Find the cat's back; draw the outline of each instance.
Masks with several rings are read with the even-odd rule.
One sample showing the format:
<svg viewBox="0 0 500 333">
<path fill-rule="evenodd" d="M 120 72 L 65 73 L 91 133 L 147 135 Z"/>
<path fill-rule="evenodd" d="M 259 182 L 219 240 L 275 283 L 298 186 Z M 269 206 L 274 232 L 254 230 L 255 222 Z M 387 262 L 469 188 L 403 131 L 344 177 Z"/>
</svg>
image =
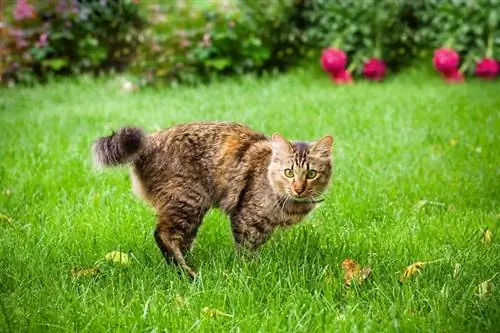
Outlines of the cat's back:
<svg viewBox="0 0 500 333">
<path fill-rule="evenodd" d="M 155 146 L 179 148 L 188 148 L 190 153 L 195 153 L 199 150 L 216 150 L 229 144 L 235 146 L 239 143 L 243 145 L 253 142 L 267 139 L 265 135 L 255 131 L 243 124 L 231 122 L 204 121 L 206 122 L 195 122 L 176 125 L 151 134 L 149 138 L 150 142 Z"/>
<path fill-rule="evenodd" d="M 146 147 L 140 159 L 143 163 L 136 163 L 166 167 L 169 165 L 173 168 L 180 168 L 181 163 L 186 168 L 202 167 L 206 171 L 221 173 L 239 164 L 243 158 L 256 143 L 267 142 L 268 138 L 263 134 L 253 130 L 247 126 L 240 123 L 207 121 L 208 122 L 196 122 L 176 125 L 166 129 L 148 135 Z"/>
</svg>

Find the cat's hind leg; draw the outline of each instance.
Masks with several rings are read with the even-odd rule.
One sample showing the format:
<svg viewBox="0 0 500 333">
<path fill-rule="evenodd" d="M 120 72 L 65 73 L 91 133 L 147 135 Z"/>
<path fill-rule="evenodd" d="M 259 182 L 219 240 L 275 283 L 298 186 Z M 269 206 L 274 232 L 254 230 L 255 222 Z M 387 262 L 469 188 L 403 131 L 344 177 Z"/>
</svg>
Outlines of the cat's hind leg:
<svg viewBox="0 0 500 333">
<path fill-rule="evenodd" d="M 198 229 L 207 210 L 202 204 L 199 199 L 187 197 L 176 197 L 170 196 L 168 201 L 161 205 L 158 210 L 158 220 L 156 229 L 154 234 L 157 245 L 168 263 L 178 264 L 190 277 L 194 278 L 197 274 L 185 261 L 184 255 L 190 248 L 196 235 Z"/>
</svg>

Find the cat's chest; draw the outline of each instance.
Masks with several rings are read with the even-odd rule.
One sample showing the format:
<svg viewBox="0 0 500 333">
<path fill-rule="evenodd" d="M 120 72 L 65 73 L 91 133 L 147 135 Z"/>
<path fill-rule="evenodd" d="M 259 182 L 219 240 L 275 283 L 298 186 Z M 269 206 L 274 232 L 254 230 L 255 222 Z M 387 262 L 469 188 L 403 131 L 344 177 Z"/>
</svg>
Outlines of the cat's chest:
<svg viewBox="0 0 500 333">
<path fill-rule="evenodd" d="M 272 218 L 278 225 L 285 226 L 289 226 L 298 223 L 306 217 L 314 208 L 315 204 L 299 202 L 295 203 L 291 203 L 289 202 L 282 206 L 278 212 L 274 211 Z"/>
</svg>

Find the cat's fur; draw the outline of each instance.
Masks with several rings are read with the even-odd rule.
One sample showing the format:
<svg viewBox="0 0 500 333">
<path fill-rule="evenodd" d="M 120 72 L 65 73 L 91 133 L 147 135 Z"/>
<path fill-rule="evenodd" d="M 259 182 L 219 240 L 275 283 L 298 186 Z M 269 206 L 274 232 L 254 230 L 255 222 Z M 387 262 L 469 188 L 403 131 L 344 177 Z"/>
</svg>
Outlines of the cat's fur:
<svg viewBox="0 0 500 333">
<path fill-rule="evenodd" d="M 154 234 L 157 244 L 167 260 L 181 266 L 189 275 L 194 276 L 195 272 L 186 264 L 183 254 L 189 250 L 204 216 L 211 207 L 219 207 L 229 214 L 235 245 L 254 250 L 265 242 L 275 228 L 279 226 L 289 226 L 298 222 L 316 206 L 319 197 L 326 189 L 330 181 L 332 170 L 332 136 L 326 136 L 314 143 L 290 142 L 276 134 L 269 138 L 241 124 L 220 122 L 201 122 L 175 126 L 147 136 L 140 128 L 125 127 L 110 136 L 99 138 L 93 144 L 94 161 L 101 166 L 131 164 L 131 178 L 134 191 L 154 207 L 158 217 L 157 226 Z M 307 170 L 316 170 L 315 178 L 306 179 Z M 309 176 L 314 175 L 314 171 L 309 171 Z"/>
</svg>

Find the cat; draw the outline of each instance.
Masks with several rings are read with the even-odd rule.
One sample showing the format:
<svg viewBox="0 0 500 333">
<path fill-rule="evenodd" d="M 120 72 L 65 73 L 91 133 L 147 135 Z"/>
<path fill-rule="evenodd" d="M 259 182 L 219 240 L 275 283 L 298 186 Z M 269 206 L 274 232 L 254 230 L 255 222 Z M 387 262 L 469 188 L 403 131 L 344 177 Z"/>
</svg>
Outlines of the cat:
<svg viewBox="0 0 500 333">
<path fill-rule="evenodd" d="M 133 190 L 140 197 L 149 203 L 157 211 L 157 224 L 154 235 L 157 245 L 168 263 L 178 264 L 191 278 L 197 274 L 185 261 L 184 254 L 190 249 L 204 216 L 211 207 L 218 207 L 229 215 L 235 245 L 239 249 L 254 251 L 267 240 L 276 227 L 287 227 L 298 223 L 321 202 L 321 197 L 328 187 L 332 176 L 332 136 L 327 135 L 315 142 L 291 142 L 276 133 L 269 137 L 242 124 L 226 122 L 199 122 L 177 125 L 148 135 L 138 127 L 124 127 L 108 136 L 96 139 L 92 146 L 95 164 L 100 167 L 108 166 L 129 165 Z"/>
</svg>

